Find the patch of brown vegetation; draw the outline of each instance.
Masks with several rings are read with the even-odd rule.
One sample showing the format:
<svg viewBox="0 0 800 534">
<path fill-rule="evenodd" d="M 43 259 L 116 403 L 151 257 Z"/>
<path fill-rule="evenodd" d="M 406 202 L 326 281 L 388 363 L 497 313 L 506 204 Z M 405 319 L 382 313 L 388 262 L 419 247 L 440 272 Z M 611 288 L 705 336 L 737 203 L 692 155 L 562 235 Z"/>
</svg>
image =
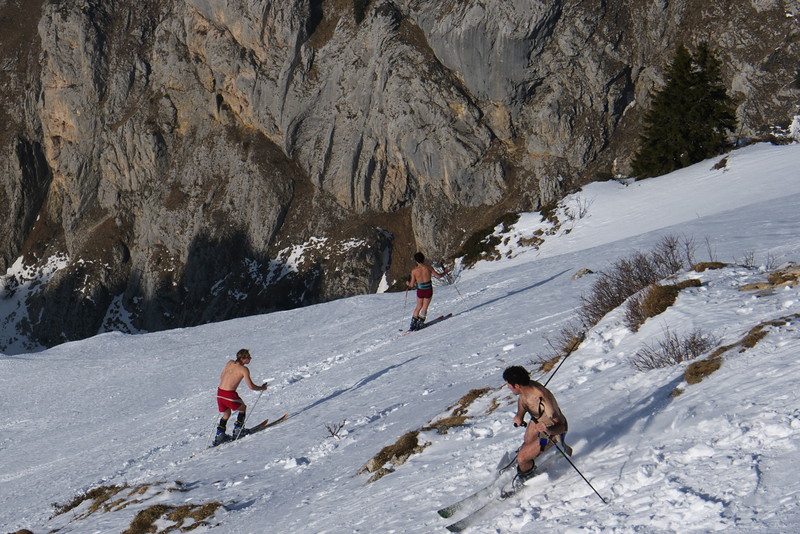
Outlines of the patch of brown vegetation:
<svg viewBox="0 0 800 534">
<path fill-rule="evenodd" d="M 537 230 L 532 237 L 529 238 L 523 237 L 519 239 L 519 244 L 524 247 L 530 247 L 537 248 L 541 246 L 544 242 L 544 238 L 538 237 L 543 233 L 541 230 Z"/>
<path fill-rule="evenodd" d="M 800 281 L 800 266 L 792 264 L 787 267 L 770 272 L 767 276 L 767 281 L 747 284 L 738 288 L 742 291 L 764 291 L 764 294 L 771 294 L 771 290 L 784 287 L 792 287 L 797 286 Z"/>
<path fill-rule="evenodd" d="M 768 333 L 768 331 L 764 329 L 766 325 L 760 324 L 755 327 L 751 329 L 748 333 L 739 343 L 745 348 L 741 350 L 743 351 L 748 348 L 752 348 L 756 346 Z"/>
<path fill-rule="evenodd" d="M 720 368 L 722 364 L 722 358 L 724 354 L 734 349 L 738 348 L 740 353 L 754 347 L 769 334 L 769 327 L 780 327 L 800 318 L 800 314 L 795 314 L 772 320 L 763 322 L 750 329 L 746 335 L 741 338 L 738 342 L 728 345 L 718 347 L 708 358 L 698 362 L 694 362 L 687 366 L 684 375 L 685 381 L 689 384 L 696 384 Z M 673 396 L 680 394 L 680 390 L 673 391 Z"/>
<path fill-rule="evenodd" d="M 178 530 L 182 532 L 187 532 L 202 526 L 210 525 L 206 520 L 213 515 L 223 504 L 217 501 L 198 505 L 188 504 L 175 507 L 161 504 L 154 505 L 137 513 L 129 528 L 121 534 L 141 534 L 157 532 L 166 533 Z M 154 524 L 162 518 L 175 524 L 159 531 Z M 191 520 L 191 524 L 183 525 L 187 520 Z"/>
<path fill-rule="evenodd" d="M 688 384 L 696 384 L 720 368 L 722 364 L 722 358 L 718 357 L 712 357 L 701 361 L 693 362 L 688 365 L 684 373 L 684 378 Z"/>
<path fill-rule="evenodd" d="M 389 462 L 395 467 L 404 464 L 410 456 L 422 452 L 430 443 L 420 444 L 418 438 L 420 432 L 436 430 L 439 434 L 446 434 L 451 427 L 463 426 L 468 418 L 466 414 L 470 406 L 474 401 L 492 391 L 492 387 L 471 390 L 448 408 L 453 410 L 449 416 L 439 419 L 417 430 L 408 432 L 399 438 L 394 444 L 384 447 L 363 466 L 356 474 L 375 473 L 367 482 L 373 482 L 394 471 L 384 466 Z M 489 408 L 489 414 L 497 408 L 496 402 Z"/>
<path fill-rule="evenodd" d="M 80 506 L 84 501 L 91 500 L 93 501 L 88 510 L 82 517 L 86 517 L 97 511 L 107 501 L 129 486 L 104 485 L 92 489 L 85 493 L 77 495 L 69 502 L 63 505 L 53 504 L 55 511 L 54 516 L 63 514 L 72 510 Z"/>
<path fill-rule="evenodd" d="M 208 526 L 206 519 L 210 518 L 223 504 L 217 501 L 200 504 L 191 504 L 176 506 L 161 504 L 151 506 L 138 512 L 129 527 L 122 534 L 138 534 L 158 532 L 165 533 L 177 530 L 184 532 L 190 531 L 201 526 Z M 141 484 L 134 487 L 113 485 L 99 486 L 75 497 L 70 502 L 63 505 L 53 504 L 56 512 L 53 516 L 63 514 L 73 510 L 88 500 L 92 501 L 87 511 L 76 518 L 83 519 L 97 512 L 106 513 L 121 510 L 129 506 L 142 503 L 143 499 L 135 498 L 144 495 L 154 487 L 150 484 Z M 163 518 L 176 524 L 158 531 L 154 523 Z M 164 488 L 165 492 L 180 491 L 186 491 L 181 482 L 176 482 L 177 486 Z M 127 493 L 112 501 L 112 498 L 129 489 Z M 184 525 L 187 520 L 192 520 L 190 524 Z M 155 495 L 160 495 L 164 491 L 158 491 Z"/>
<path fill-rule="evenodd" d="M 171 510 L 171 507 L 161 504 L 150 507 L 139 511 L 131 523 L 129 528 L 122 532 L 122 534 L 144 534 L 150 532 L 154 532 L 157 530 L 154 526 L 155 522 Z"/>
<path fill-rule="evenodd" d="M 695 359 L 711 349 L 717 342 L 715 337 L 696 330 L 686 335 L 680 336 L 674 332 L 667 330 L 663 338 L 652 344 L 645 344 L 643 348 L 638 350 L 631 361 L 631 366 L 640 371 L 647 371 L 671 366 Z"/>
<path fill-rule="evenodd" d="M 493 233 L 498 226 L 502 227 L 500 232 L 507 232 L 519 219 L 519 214 L 515 213 L 506 213 L 494 221 L 486 227 L 472 234 L 463 245 L 457 256 L 463 257 L 462 263 L 468 268 L 481 260 L 491 261 L 501 259 L 501 257 L 496 247 L 501 243 L 501 238 Z"/>
<path fill-rule="evenodd" d="M 720 262 L 700 262 L 692 266 L 692 270 L 696 272 L 703 272 L 707 270 L 712 270 L 721 269 L 727 266 L 727 264 Z"/>
<path fill-rule="evenodd" d="M 646 292 L 641 304 L 643 313 L 646 318 L 654 317 L 662 313 L 675 303 L 680 291 L 676 286 L 672 285 L 663 286 L 661 285 L 653 285 Z"/>
<path fill-rule="evenodd" d="M 792 287 L 797 285 L 800 278 L 800 266 L 793 264 L 785 268 L 776 270 L 768 274 L 768 281 L 775 286 L 790 286 Z"/>
<path fill-rule="evenodd" d="M 585 327 L 594 326 L 608 313 L 622 305 L 627 300 L 649 286 L 686 269 L 691 255 L 687 250 L 691 248 L 691 243 L 673 236 L 664 236 L 649 254 L 638 250 L 628 257 L 617 260 L 609 270 L 601 272 L 596 278 L 589 293 L 581 296 L 581 305 L 578 312 L 579 317 Z"/>
<path fill-rule="evenodd" d="M 440 434 L 447 434 L 448 430 L 454 427 L 463 426 L 468 418 L 464 415 L 453 415 L 439 419 L 429 425 L 422 428 L 422 431 L 428 431 L 435 430 Z"/>
<path fill-rule="evenodd" d="M 726 168 L 728 163 L 728 158 L 724 157 L 711 168 L 714 170 L 718 170 Z"/>
<path fill-rule="evenodd" d="M 691 279 L 672 285 L 663 285 L 653 284 L 646 289 L 639 295 L 631 299 L 628 303 L 625 316 L 626 324 L 633 332 L 638 331 L 639 327 L 648 319 L 656 316 L 662 313 L 674 304 L 681 290 L 691 287 L 700 287 L 703 283 L 696 279 Z"/>
<path fill-rule="evenodd" d="M 449 410 L 455 408 L 452 414 L 454 416 L 460 416 L 466 413 L 469 407 L 474 401 L 492 391 L 492 388 L 484 388 L 480 389 L 472 389 L 454 404 L 448 407 Z"/>
<path fill-rule="evenodd" d="M 681 290 L 693 287 L 701 287 L 702 283 L 699 279 L 687 279 L 674 285 L 680 290 Z"/>
<path fill-rule="evenodd" d="M 551 371 L 562 357 L 560 353 L 548 359 L 540 359 L 534 362 L 537 365 L 540 372 L 547 373 Z"/>
<path fill-rule="evenodd" d="M 404 464 L 411 455 L 419 453 L 431 443 L 420 444 L 418 440 L 419 430 L 415 430 L 406 433 L 397 440 L 394 444 L 384 447 L 359 470 L 357 474 L 362 474 L 367 472 L 374 473 L 384 469 L 384 465 L 390 461 L 394 467 Z M 386 469 L 383 474 L 377 477 L 373 476 L 368 482 L 373 482 L 393 471 Z"/>
<path fill-rule="evenodd" d="M 208 526 L 209 524 L 206 520 L 215 514 L 218 509 L 223 506 L 221 502 L 213 501 L 204 504 L 196 505 L 189 504 L 176 507 L 173 511 L 168 514 L 167 519 L 174 522 L 179 525 L 181 532 L 187 532 L 202 526 Z M 191 519 L 193 523 L 183 526 L 187 519 Z"/>
</svg>

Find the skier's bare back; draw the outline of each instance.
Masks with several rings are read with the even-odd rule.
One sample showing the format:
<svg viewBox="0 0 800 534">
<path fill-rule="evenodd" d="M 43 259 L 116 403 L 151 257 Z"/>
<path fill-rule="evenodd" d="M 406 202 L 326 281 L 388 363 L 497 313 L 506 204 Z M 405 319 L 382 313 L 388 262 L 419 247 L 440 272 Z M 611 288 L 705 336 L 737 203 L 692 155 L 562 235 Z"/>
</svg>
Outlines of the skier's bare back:
<svg viewBox="0 0 800 534">
<path fill-rule="evenodd" d="M 247 384 L 250 389 L 256 390 L 267 389 L 256 385 L 251 381 L 249 368 L 244 365 L 237 360 L 229 360 L 226 364 L 221 374 L 219 388 L 228 391 L 235 391 L 238 387 L 244 378 Z"/>
</svg>

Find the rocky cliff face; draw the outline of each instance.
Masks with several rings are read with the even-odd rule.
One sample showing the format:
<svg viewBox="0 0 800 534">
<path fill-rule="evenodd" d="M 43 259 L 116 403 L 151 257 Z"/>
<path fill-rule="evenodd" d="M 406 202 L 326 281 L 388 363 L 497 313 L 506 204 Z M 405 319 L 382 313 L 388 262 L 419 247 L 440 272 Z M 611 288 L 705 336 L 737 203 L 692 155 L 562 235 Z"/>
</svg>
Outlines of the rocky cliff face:
<svg viewBox="0 0 800 534">
<path fill-rule="evenodd" d="M 112 329 L 157 329 L 188 325 L 374 291 L 384 273 L 396 279 L 410 267 L 408 257 L 417 248 L 434 257 L 452 256 L 470 233 L 508 211 L 538 209 L 578 184 L 626 171 L 636 143 L 640 118 L 677 44 L 707 40 L 720 57 L 738 107 L 742 137 L 762 136 L 797 113 L 800 46 L 800 0 L 699 1 L 634 0 L 627 2 L 548 0 L 372 0 L 362 24 L 355 24 L 351 0 L 48 0 L 0 0 L 0 17 L 5 33 L 0 43 L 0 204 L 6 214 L 0 222 L 0 269 L 6 269 L 20 256 L 29 268 L 61 256 L 64 266 L 34 290 L 14 319 L 31 340 L 47 345 Z"/>
</svg>

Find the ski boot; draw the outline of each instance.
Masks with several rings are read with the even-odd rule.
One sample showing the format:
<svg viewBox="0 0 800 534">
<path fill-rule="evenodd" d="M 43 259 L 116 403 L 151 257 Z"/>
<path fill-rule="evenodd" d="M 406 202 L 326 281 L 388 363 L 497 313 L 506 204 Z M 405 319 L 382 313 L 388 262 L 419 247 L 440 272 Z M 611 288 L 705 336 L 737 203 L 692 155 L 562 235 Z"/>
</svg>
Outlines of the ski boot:
<svg viewBox="0 0 800 534">
<path fill-rule="evenodd" d="M 243 428 L 246 420 L 246 414 L 240 411 L 236 420 L 234 424 L 234 427 L 232 435 L 232 439 L 238 439 L 247 435 L 248 433 L 247 429 Z"/>
<path fill-rule="evenodd" d="M 224 430 L 218 427 L 216 435 L 213 442 L 213 446 L 217 446 L 221 444 L 232 440 L 233 438 L 224 432 Z"/>
<path fill-rule="evenodd" d="M 239 425 L 235 425 L 233 430 L 233 434 L 231 439 L 235 440 L 245 436 L 249 434 L 249 430 Z"/>
<path fill-rule="evenodd" d="M 526 471 L 521 471 L 518 465 L 517 468 L 517 472 L 512 482 L 512 491 L 516 492 L 523 488 L 526 481 L 534 477 L 536 473 L 536 467 L 535 462 L 530 469 Z"/>
</svg>

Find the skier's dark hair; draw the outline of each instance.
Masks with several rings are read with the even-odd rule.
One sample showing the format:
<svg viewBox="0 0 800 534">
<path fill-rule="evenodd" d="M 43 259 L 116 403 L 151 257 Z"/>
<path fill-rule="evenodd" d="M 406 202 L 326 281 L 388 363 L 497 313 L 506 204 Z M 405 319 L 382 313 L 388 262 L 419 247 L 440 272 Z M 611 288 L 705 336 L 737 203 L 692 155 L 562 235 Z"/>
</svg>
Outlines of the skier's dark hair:
<svg viewBox="0 0 800 534">
<path fill-rule="evenodd" d="M 520 366 L 511 366 L 506 369 L 503 374 L 503 379 L 509 384 L 513 385 L 526 386 L 531 383 L 530 375 L 526 369 Z"/>
<path fill-rule="evenodd" d="M 240 349 L 237 353 L 237 361 L 241 361 L 245 359 L 250 359 L 251 357 L 249 350 L 245 349 Z"/>
<path fill-rule="evenodd" d="M 414 261 L 421 264 L 424 263 L 425 259 L 424 255 L 420 252 L 416 252 L 413 257 Z"/>
</svg>

